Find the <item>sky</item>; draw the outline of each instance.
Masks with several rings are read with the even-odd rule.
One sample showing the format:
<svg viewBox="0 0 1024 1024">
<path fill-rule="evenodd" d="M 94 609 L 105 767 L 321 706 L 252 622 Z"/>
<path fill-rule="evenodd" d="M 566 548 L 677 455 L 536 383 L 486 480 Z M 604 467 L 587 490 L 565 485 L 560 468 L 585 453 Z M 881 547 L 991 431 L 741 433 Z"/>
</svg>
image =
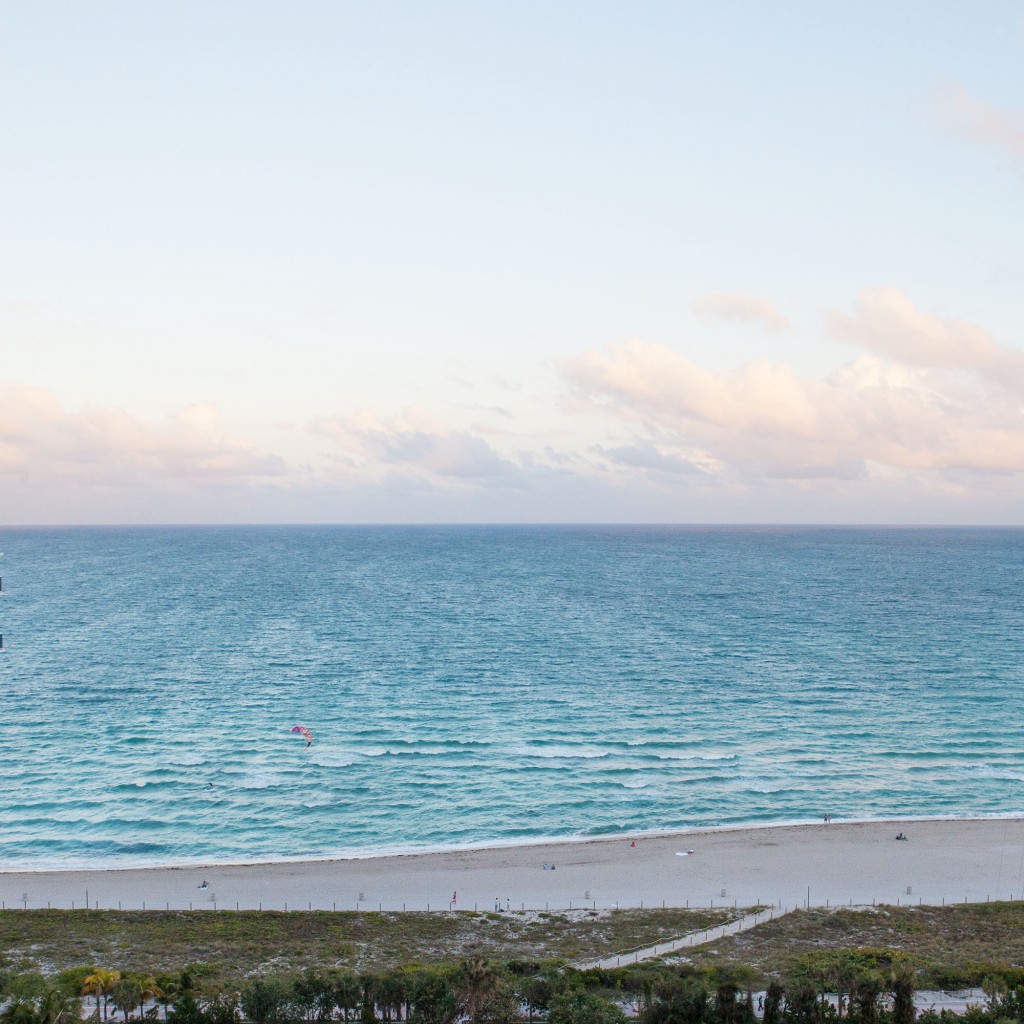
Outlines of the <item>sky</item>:
<svg viewBox="0 0 1024 1024">
<path fill-rule="evenodd" d="M 600 2 L 192 2 L 0 2 L 0 524 L 502 522 L 1024 524 L 1024 9 L 1016 2 Z"/>
</svg>

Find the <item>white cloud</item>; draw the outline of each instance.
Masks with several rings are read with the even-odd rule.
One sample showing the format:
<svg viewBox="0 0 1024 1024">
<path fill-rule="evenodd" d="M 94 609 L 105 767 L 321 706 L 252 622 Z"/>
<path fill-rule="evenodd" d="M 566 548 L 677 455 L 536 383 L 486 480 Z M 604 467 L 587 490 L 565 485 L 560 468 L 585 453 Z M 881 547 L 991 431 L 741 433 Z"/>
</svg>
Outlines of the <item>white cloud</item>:
<svg viewBox="0 0 1024 1024">
<path fill-rule="evenodd" d="M 98 487 L 135 487 L 163 483 L 240 483 L 279 477 L 286 472 L 285 462 L 276 456 L 258 452 L 250 443 L 230 435 L 220 426 L 216 408 L 205 404 L 191 406 L 163 419 L 146 420 L 135 417 L 116 407 L 85 407 L 77 411 L 66 411 L 52 393 L 38 388 L 8 386 L 0 389 L 0 474 L 15 474 L 26 481 L 60 480 Z"/>
<path fill-rule="evenodd" d="M 831 317 L 832 330 L 865 352 L 826 378 L 803 377 L 785 364 L 756 360 L 726 374 L 711 373 L 671 348 L 635 339 L 564 360 L 560 368 L 576 400 L 605 411 L 636 434 L 633 444 L 620 450 L 618 461 L 655 472 L 674 472 L 700 450 L 703 469 L 724 479 L 857 480 L 883 469 L 905 472 L 1024 472 L 1024 355 L 1001 346 L 974 324 L 944 321 L 920 311 L 899 291 L 881 290 L 863 294 L 854 314 Z"/>
<path fill-rule="evenodd" d="M 481 483 L 511 476 L 518 472 L 518 466 L 501 456 L 482 438 L 468 431 L 450 429 L 429 412 L 419 408 L 411 408 L 394 417 L 383 417 L 366 410 L 349 416 L 319 417 L 310 422 L 310 431 L 333 441 L 332 457 L 352 472 L 403 471 L 445 480 Z"/>
<path fill-rule="evenodd" d="M 678 426 L 698 422 L 715 429 L 813 435 L 821 430 L 819 403 L 808 392 L 807 386 L 789 367 L 760 359 L 727 376 L 703 369 L 683 355 L 663 345 L 632 339 L 622 343 L 561 361 L 562 370 L 578 397 L 595 397 L 624 417 Z"/>
<path fill-rule="evenodd" d="M 827 317 L 828 334 L 853 349 L 853 358 L 829 374 L 805 374 L 783 361 L 760 358 L 720 373 L 667 346 L 636 339 L 579 353 L 556 364 L 558 386 L 534 377 L 525 402 L 495 409 L 485 402 L 445 402 L 445 415 L 414 405 L 395 415 L 366 410 L 313 417 L 302 429 L 255 426 L 267 439 L 259 445 L 224 426 L 212 405 L 196 404 L 161 418 L 133 416 L 114 406 L 68 410 L 47 390 L 13 386 L 0 389 L 0 481 L 5 521 L 411 521 L 791 520 L 920 520 L 939 507 L 946 522 L 1019 519 L 1020 474 L 1024 473 L 1024 356 L 975 324 L 939 317 L 892 288 L 862 292 L 851 309 Z M 284 447 L 290 461 L 267 452 Z"/>
<path fill-rule="evenodd" d="M 834 313 L 827 320 L 830 333 L 839 340 L 854 347 L 871 351 L 905 366 L 913 367 L 963 370 L 989 377 L 1011 388 L 1024 386 L 1024 352 L 998 345 L 989 332 L 974 324 L 958 320 L 944 320 L 917 308 L 905 294 L 893 288 L 878 288 L 861 292 L 852 314 Z"/>
<path fill-rule="evenodd" d="M 692 304 L 693 311 L 702 322 L 716 319 L 754 324 L 770 332 L 782 332 L 791 329 L 791 322 L 768 300 L 739 293 L 713 293 L 697 297 Z"/>
<path fill-rule="evenodd" d="M 970 94 L 963 86 L 956 84 L 945 89 L 938 95 L 937 110 L 940 120 L 957 133 L 968 140 L 997 148 L 1014 159 L 1024 159 L 1024 112 L 1002 110 Z"/>
</svg>

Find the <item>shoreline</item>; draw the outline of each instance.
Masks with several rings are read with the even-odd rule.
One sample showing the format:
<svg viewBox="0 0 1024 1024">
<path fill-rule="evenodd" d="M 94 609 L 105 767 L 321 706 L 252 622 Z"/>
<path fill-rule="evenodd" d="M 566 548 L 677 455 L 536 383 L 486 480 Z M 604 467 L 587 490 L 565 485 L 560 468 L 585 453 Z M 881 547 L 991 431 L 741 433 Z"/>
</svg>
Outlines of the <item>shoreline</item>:
<svg viewBox="0 0 1024 1024">
<path fill-rule="evenodd" d="M 791 819 L 631 831 L 627 833 L 538 837 L 505 840 L 491 839 L 473 843 L 416 847 L 399 846 L 341 850 L 335 853 L 218 860 L 199 857 L 180 860 L 99 864 L 93 865 L 70 863 L 36 867 L 28 865 L 0 866 L 0 880 L 7 875 L 39 875 L 69 873 L 142 872 L 185 869 L 256 868 L 278 865 L 326 864 L 354 861 L 373 861 L 426 856 L 564 846 L 639 840 L 683 838 L 689 835 L 814 827 L 823 824 L 821 817 Z M 838 818 L 829 822 L 832 827 L 852 825 L 980 822 L 1024 822 L 1024 810 L 960 817 L 937 815 Z"/>
<path fill-rule="evenodd" d="M 713 827 L 624 835 L 354 857 L 128 867 L 7 870 L 0 873 L 0 899 L 5 908 L 82 907 L 85 902 L 100 909 L 431 910 L 546 910 L 655 906 L 825 905 L 912 902 L 932 903 L 1024 898 L 1024 816 L 977 818 L 909 818 Z M 894 842 L 897 831 L 908 833 L 909 842 Z"/>
</svg>

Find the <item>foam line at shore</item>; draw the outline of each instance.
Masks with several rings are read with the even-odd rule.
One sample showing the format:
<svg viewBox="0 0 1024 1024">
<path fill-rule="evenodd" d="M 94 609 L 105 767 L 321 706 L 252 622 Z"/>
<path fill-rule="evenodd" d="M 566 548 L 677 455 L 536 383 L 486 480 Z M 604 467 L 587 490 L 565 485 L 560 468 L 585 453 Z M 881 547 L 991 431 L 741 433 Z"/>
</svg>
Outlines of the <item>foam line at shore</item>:
<svg viewBox="0 0 1024 1024">
<path fill-rule="evenodd" d="M 334 853 L 261 858 L 253 857 L 220 860 L 201 857 L 149 862 L 144 861 L 83 863 L 79 862 L 32 863 L 0 862 L 0 875 L 68 872 L 143 871 L 189 868 L 223 868 L 371 860 L 469 852 L 612 842 L 645 839 L 681 837 L 709 833 L 749 832 L 821 825 L 822 818 L 798 818 L 786 820 L 752 821 L 714 825 L 701 825 L 588 835 L 534 836 L 500 840 L 490 839 L 461 844 L 414 845 L 409 844 L 367 848 L 342 848 Z M 891 824 L 925 822 L 1024 821 L 1024 810 L 1011 812 L 953 817 L 946 815 L 905 815 L 890 817 L 856 817 L 832 818 L 831 826 L 858 824 Z"/>
</svg>

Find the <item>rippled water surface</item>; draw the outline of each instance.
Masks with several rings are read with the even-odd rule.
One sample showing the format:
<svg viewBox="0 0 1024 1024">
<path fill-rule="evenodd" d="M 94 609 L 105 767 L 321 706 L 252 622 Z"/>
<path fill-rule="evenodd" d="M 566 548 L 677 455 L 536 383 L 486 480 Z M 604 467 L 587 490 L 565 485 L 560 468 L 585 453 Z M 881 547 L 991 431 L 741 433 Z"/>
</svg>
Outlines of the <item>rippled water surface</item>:
<svg viewBox="0 0 1024 1024">
<path fill-rule="evenodd" d="M 0 679 L 0 866 L 290 857 L 813 817 L 997 814 L 1024 810 L 1024 530 L 943 530 L 572 527 L 280 528 L 3 530 Z M 288 729 L 297 723 L 315 732 L 310 750 Z"/>
</svg>

